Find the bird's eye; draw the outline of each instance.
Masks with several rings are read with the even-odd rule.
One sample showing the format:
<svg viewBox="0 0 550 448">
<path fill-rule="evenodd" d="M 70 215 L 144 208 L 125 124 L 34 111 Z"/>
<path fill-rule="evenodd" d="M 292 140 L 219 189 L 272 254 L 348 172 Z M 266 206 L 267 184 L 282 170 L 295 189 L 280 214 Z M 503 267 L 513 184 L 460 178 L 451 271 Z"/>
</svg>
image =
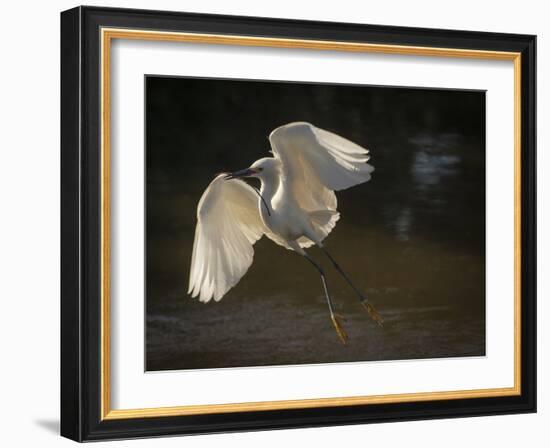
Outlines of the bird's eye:
<svg viewBox="0 0 550 448">
<path fill-rule="evenodd" d="M 260 167 L 256 169 L 261 172 L 262 170 L 263 172 L 263 168 Z"/>
</svg>

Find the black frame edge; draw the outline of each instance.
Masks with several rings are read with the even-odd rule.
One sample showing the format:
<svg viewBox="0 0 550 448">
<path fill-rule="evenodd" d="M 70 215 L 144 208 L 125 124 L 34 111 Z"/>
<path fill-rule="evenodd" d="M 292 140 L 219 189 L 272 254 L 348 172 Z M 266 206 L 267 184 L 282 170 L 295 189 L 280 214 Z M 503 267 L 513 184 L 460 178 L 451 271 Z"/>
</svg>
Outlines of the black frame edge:
<svg viewBox="0 0 550 448">
<path fill-rule="evenodd" d="M 536 316 L 537 304 L 537 248 L 536 244 L 537 224 L 536 159 L 536 36 L 530 36 L 521 52 L 521 182 L 521 293 L 522 297 L 521 310 L 521 320 L 522 352 L 521 367 L 522 371 L 521 386 L 522 394 L 531 412 L 537 412 L 537 320 Z"/>
<path fill-rule="evenodd" d="M 82 441 L 82 390 L 80 354 L 82 349 L 80 343 L 81 322 L 80 317 L 80 297 L 79 276 L 81 251 L 79 245 L 80 209 L 80 156 L 81 147 L 80 136 L 81 114 L 81 70 L 80 63 L 81 19 L 80 8 L 75 8 L 61 13 L 61 31 L 60 35 L 61 59 L 61 126 L 60 130 L 61 146 L 60 162 L 61 166 L 61 252 L 61 363 L 60 432 L 62 436 L 77 441 Z"/>
</svg>

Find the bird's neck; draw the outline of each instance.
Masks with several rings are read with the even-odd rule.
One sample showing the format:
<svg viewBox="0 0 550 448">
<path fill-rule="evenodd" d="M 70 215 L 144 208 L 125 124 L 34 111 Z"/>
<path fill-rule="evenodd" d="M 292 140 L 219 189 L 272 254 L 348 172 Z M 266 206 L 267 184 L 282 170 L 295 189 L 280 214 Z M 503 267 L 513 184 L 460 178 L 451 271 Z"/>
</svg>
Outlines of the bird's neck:
<svg viewBox="0 0 550 448">
<path fill-rule="evenodd" d="M 272 200 L 276 193 L 278 189 L 279 185 L 279 181 L 278 176 L 265 176 L 260 179 L 261 181 L 260 193 L 262 197 L 271 208 L 272 205 Z"/>
</svg>

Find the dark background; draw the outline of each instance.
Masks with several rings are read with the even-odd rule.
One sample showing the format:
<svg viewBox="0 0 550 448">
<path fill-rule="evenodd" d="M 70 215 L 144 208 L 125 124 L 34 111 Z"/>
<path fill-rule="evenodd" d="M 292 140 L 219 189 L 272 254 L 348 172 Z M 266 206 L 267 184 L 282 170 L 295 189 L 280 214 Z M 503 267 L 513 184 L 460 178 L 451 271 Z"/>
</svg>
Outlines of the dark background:
<svg viewBox="0 0 550 448">
<path fill-rule="evenodd" d="M 485 355 L 485 92 L 471 91 L 179 78 L 147 76 L 146 83 L 146 370 L 156 370 L 469 356 Z M 306 121 L 341 135 L 371 150 L 371 163 L 376 169 L 370 182 L 337 193 L 341 218 L 325 245 L 376 306 L 386 323 L 382 329 L 372 322 L 351 291 L 316 247 L 308 252 L 325 266 L 338 313 L 347 319 L 344 325 L 351 339 L 346 347 L 340 343 L 330 321 L 318 273 L 301 257 L 263 238 L 255 246 L 255 261 L 245 277 L 218 303 L 202 304 L 186 295 L 198 200 L 216 173 L 246 168 L 256 159 L 269 155 L 268 135 L 275 127 L 293 121 Z"/>
</svg>

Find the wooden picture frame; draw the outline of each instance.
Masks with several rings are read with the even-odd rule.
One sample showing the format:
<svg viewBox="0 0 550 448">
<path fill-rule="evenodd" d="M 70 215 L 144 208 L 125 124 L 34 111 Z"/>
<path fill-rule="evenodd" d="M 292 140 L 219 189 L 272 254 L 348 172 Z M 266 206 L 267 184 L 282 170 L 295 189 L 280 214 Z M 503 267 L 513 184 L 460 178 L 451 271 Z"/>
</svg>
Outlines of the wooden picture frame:
<svg viewBox="0 0 550 448">
<path fill-rule="evenodd" d="M 61 435 L 79 441 L 267 429 L 305 427 L 532 412 L 536 412 L 536 191 L 535 168 L 536 94 L 535 36 L 509 34 L 302 21 L 89 7 L 78 7 L 61 13 L 61 277 Z M 514 61 L 515 206 L 515 286 L 514 387 L 504 388 L 331 398 L 212 405 L 130 409 L 112 409 L 110 403 L 110 227 L 110 46 L 114 39 L 156 40 L 221 45 L 321 50 Z"/>
</svg>

